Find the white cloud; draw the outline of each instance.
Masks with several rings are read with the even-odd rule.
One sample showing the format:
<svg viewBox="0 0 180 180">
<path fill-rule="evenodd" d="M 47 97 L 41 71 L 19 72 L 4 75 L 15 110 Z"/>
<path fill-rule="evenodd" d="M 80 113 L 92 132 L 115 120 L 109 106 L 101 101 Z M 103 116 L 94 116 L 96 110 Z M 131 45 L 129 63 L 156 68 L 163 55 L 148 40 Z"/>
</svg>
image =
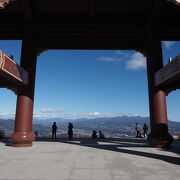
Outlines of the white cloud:
<svg viewBox="0 0 180 180">
<path fill-rule="evenodd" d="M 116 49 L 115 54 L 125 57 L 128 57 L 130 55 L 128 53 L 122 50 L 117 50 Z"/>
<path fill-rule="evenodd" d="M 83 119 L 81 118 L 88 119 L 101 118 L 116 117 L 127 116 L 131 117 L 138 116 L 138 114 L 122 113 L 106 113 L 95 111 L 96 112 L 81 113 L 73 113 L 66 111 L 60 110 L 48 111 L 48 113 L 45 111 L 41 111 L 45 109 L 42 109 L 42 110 L 38 112 L 34 112 L 33 117 L 35 119 L 43 120 L 56 118 L 63 119 L 71 120 L 76 119 Z M 10 112 L 4 113 L 0 112 L 0 119 L 15 119 L 15 112 Z M 44 108 L 47 109 L 52 109 L 50 108 Z"/>
<path fill-rule="evenodd" d="M 146 67 L 146 59 L 141 53 L 137 52 L 136 52 L 129 58 L 131 59 L 127 60 L 126 65 L 126 69 L 131 70 L 135 70 L 135 71 L 143 69 L 147 68 Z"/>
<path fill-rule="evenodd" d="M 61 110 L 49 108 L 46 108 L 42 109 L 42 110 L 38 112 L 34 112 L 33 117 L 36 119 L 43 119 L 41 120 L 46 119 L 56 118 L 69 119 L 82 119 L 80 118 L 90 119 L 104 117 L 112 117 L 119 116 L 119 114 L 118 113 L 114 114 L 110 113 L 102 113 L 97 111 L 85 113 L 72 113 L 68 111 Z"/>
<path fill-rule="evenodd" d="M 48 108 L 44 108 L 38 112 L 34 112 L 33 117 L 37 119 L 42 119 L 57 118 L 72 119 L 78 118 L 77 117 L 77 115 L 75 114 L 70 113 L 70 112 L 57 109 Z"/>
<path fill-rule="evenodd" d="M 116 57 L 104 56 L 100 56 L 102 57 L 97 58 L 97 60 L 108 62 L 114 62 L 121 61 L 121 59 Z"/>
<path fill-rule="evenodd" d="M 50 108 L 44 108 L 40 111 L 43 113 L 52 113 L 57 111 L 57 110 Z"/>
<path fill-rule="evenodd" d="M 15 119 L 15 112 L 0 112 L 0 119 Z"/>
<path fill-rule="evenodd" d="M 107 62 L 118 62 L 122 61 L 123 58 L 125 60 L 126 68 L 126 69 L 131 70 L 135 70 L 135 71 L 143 69 L 147 68 L 146 67 L 146 58 L 139 52 L 135 52 L 135 53 L 131 55 L 132 54 L 121 50 L 116 50 L 115 52 L 114 50 L 114 55 L 112 56 L 102 56 L 96 59 L 99 60 Z"/>
<path fill-rule="evenodd" d="M 102 114 L 99 112 L 92 112 L 88 113 L 88 115 L 91 115 L 98 116 Z"/>
<path fill-rule="evenodd" d="M 169 50 L 174 46 L 175 42 L 173 41 L 164 41 L 163 43 L 165 48 L 168 50 Z"/>
<path fill-rule="evenodd" d="M 130 54 L 122 50 L 118 50 L 114 51 L 112 56 L 102 56 L 96 59 L 98 60 L 108 62 L 119 62 L 123 60 L 121 59 L 127 58 L 129 55 Z"/>
<path fill-rule="evenodd" d="M 102 117 L 104 115 L 102 113 L 98 112 L 90 112 L 86 114 L 85 117 L 86 118 L 93 118 Z"/>
</svg>

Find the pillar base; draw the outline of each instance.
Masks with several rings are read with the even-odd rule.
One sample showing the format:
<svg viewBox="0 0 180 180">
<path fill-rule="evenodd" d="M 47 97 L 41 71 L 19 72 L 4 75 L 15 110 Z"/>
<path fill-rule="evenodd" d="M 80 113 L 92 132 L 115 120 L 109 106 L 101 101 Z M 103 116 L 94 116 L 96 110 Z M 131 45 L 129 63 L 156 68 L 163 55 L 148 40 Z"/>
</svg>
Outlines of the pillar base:
<svg viewBox="0 0 180 180">
<path fill-rule="evenodd" d="M 158 133 L 159 134 L 155 133 L 150 133 L 148 136 L 148 140 L 151 145 L 151 146 L 159 148 L 168 148 L 172 146 L 170 146 L 174 140 L 173 136 L 171 134 L 167 133 L 167 134 L 162 136 L 162 135 Z"/>
<path fill-rule="evenodd" d="M 28 147 L 32 146 L 32 142 L 35 140 L 35 136 L 33 132 L 15 132 L 11 135 L 12 145 L 14 147 Z"/>
</svg>

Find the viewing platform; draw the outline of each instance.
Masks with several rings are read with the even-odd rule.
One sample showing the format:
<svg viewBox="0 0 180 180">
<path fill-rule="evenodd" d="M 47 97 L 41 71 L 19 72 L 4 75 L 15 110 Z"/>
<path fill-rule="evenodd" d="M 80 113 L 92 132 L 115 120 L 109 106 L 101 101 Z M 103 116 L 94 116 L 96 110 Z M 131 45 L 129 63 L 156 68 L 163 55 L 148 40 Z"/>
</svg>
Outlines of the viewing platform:
<svg viewBox="0 0 180 180">
<path fill-rule="evenodd" d="M 9 139 L 5 138 L 0 140 L 0 152 L 1 156 L 0 161 L 0 179 L 17 180 L 60 180 L 118 180 L 178 180 L 180 176 L 180 141 L 176 139 L 172 145 L 172 148 L 168 150 L 150 147 L 145 139 L 126 138 L 118 139 L 85 139 L 81 138 L 70 141 L 66 139 L 51 140 L 50 138 L 39 138 L 34 142 L 32 147 L 20 148 L 11 147 Z"/>
</svg>

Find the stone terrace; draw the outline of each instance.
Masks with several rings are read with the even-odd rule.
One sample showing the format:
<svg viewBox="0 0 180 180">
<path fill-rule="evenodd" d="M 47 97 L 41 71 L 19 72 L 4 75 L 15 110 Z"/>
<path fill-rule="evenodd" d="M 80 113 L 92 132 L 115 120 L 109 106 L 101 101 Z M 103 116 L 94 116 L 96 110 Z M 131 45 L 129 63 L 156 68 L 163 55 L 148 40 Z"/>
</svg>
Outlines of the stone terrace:
<svg viewBox="0 0 180 180">
<path fill-rule="evenodd" d="M 106 139 L 102 140 L 84 139 L 76 139 L 69 141 L 66 139 L 59 139 L 55 141 L 43 138 L 39 139 L 33 143 L 33 147 L 25 148 L 17 148 L 11 147 L 7 138 L 0 141 L 0 180 L 75 180 L 152 180 L 180 180 L 180 141 L 176 141 L 173 145 L 173 148 L 169 150 L 165 150 L 156 148 L 149 147 L 145 140 L 129 139 Z"/>
</svg>

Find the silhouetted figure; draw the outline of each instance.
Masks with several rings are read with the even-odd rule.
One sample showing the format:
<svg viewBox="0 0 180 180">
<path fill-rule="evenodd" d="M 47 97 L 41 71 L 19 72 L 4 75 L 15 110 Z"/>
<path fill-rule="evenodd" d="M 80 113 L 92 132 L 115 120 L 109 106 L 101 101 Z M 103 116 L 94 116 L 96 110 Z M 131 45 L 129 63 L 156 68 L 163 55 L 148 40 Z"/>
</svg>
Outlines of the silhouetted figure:
<svg viewBox="0 0 180 180">
<path fill-rule="evenodd" d="M 148 127 L 147 124 L 144 124 L 143 127 L 143 134 L 144 138 L 147 138 Z"/>
<path fill-rule="evenodd" d="M 37 131 L 34 132 L 37 139 L 38 136 L 38 132 Z"/>
<path fill-rule="evenodd" d="M 139 124 L 137 122 L 135 128 L 136 132 L 136 136 L 137 138 L 141 138 L 141 128 Z"/>
<path fill-rule="evenodd" d="M 56 136 L 57 126 L 55 121 L 52 126 L 52 139 L 56 139 Z"/>
<path fill-rule="evenodd" d="M 68 133 L 69 139 L 70 141 L 73 137 L 73 124 L 69 122 L 68 129 Z"/>
<path fill-rule="evenodd" d="M 0 129 L 0 139 L 4 137 L 5 133 L 6 132 L 2 129 Z"/>
<path fill-rule="evenodd" d="M 101 139 L 105 138 L 104 133 L 103 135 L 102 131 L 99 131 L 99 139 Z"/>
<path fill-rule="evenodd" d="M 92 138 L 97 138 L 98 136 L 97 137 L 97 133 L 94 129 L 92 133 Z"/>
</svg>

